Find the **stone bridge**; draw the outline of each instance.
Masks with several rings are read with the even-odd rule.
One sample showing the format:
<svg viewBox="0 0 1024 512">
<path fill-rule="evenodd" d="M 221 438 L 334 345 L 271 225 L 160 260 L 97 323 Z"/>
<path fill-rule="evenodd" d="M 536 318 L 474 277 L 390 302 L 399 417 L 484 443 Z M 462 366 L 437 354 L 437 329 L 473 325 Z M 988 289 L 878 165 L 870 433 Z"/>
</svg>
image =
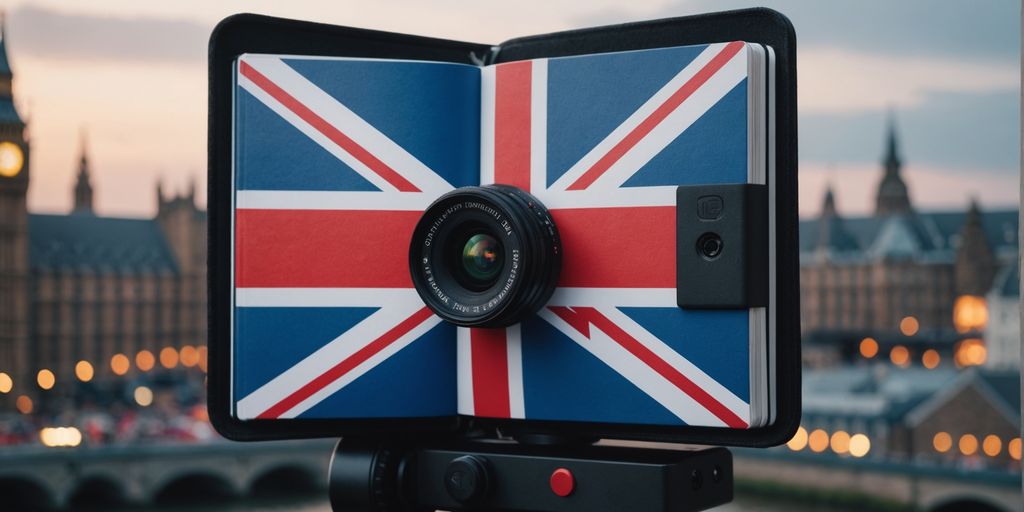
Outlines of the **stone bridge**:
<svg viewBox="0 0 1024 512">
<path fill-rule="evenodd" d="M 966 511 L 989 512 L 1016 512 L 1024 509 L 1021 475 L 1009 472 L 964 470 L 907 463 L 897 463 L 868 459 L 841 459 L 831 456 L 763 450 L 735 449 L 735 475 L 738 481 L 775 484 L 793 489 L 864 496 L 906 506 L 926 512 L 951 512 Z"/>
<path fill-rule="evenodd" d="M 225 498 L 279 491 L 313 491 L 326 488 L 326 477 L 334 440 L 237 443 L 223 441 L 205 444 L 161 444 L 68 449 L 34 447 L 0 448 L 0 510 L 52 510 L 87 506 L 99 509 L 112 505 L 179 502 L 184 500 Z"/>
</svg>

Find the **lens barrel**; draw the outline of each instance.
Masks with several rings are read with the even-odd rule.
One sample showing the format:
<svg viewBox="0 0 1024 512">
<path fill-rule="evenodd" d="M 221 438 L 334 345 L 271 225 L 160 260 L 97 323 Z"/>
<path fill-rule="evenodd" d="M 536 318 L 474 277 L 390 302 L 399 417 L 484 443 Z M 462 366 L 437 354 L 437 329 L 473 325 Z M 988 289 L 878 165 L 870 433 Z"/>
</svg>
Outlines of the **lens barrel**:
<svg viewBox="0 0 1024 512">
<path fill-rule="evenodd" d="M 516 323 L 539 310 L 551 297 L 560 275 L 562 250 L 557 229 L 547 209 L 532 195 L 515 187 L 503 184 L 459 188 L 442 196 L 427 208 L 414 230 L 409 251 L 410 272 L 415 288 L 428 307 L 443 319 L 460 326 L 503 327 Z"/>
</svg>

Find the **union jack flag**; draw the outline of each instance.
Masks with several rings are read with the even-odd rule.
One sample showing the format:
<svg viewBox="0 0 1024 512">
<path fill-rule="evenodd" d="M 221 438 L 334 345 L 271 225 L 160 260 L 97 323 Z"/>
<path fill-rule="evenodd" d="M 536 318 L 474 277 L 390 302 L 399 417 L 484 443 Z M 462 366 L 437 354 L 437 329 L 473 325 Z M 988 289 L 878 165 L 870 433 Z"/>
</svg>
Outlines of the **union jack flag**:
<svg viewBox="0 0 1024 512">
<path fill-rule="evenodd" d="M 420 417 L 462 415 L 568 421 L 747 428 L 751 423 L 751 313 L 747 311 L 687 311 L 676 307 L 675 187 L 683 184 L 748 182 L 747 44 L 731 43 L 506 63 L 482 68 L 440 63 L 247 55 L 240 57 L 236 74 L 233 401 L 239 419 Z M 412 287 L 407 260 L 409 237 L 420 214 L 433 199 L 457 186 L 503 182 L 530 191 L 550 209 L 560 232 L 566 257 L 559 286 L 549 304 L 535 317 L 506 329 L 456 329 L 429 312 Z"/>
</svg>

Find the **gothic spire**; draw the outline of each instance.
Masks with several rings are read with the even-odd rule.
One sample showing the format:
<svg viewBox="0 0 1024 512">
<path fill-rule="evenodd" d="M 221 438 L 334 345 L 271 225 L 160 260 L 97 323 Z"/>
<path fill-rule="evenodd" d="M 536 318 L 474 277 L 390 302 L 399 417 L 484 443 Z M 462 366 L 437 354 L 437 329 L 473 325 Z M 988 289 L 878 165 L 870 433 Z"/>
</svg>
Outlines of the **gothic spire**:
<svg viewBox="0 0 1024 512">
<path fill-rule="evenodd" d="M 894 115 L 890 112 L 889 117 L 885 153 L 882 164 L 884 171 L 882 179 L 878 187 L 876 198 L 876 213 L 880 215 L 905 214 L 912 211 L 907 187 L 900 174 L 902 163 L 899 152 Z"/>
<path fill-rule="evenodd" d="M 83 127 L 81 134 L 81 146 L 77 178 L 74 190 L 74 212 L 83 213 L 91 213 L 93 210 L 93 191 L 91 180 L 87 151 L 86 133 Z"/>
</svg>

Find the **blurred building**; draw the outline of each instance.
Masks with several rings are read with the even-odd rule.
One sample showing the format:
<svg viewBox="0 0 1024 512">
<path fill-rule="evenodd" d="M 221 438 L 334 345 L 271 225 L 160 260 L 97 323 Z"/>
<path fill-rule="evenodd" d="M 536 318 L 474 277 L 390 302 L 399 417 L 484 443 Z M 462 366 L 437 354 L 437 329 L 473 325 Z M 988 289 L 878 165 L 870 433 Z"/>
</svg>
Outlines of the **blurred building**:
<svg viewBox="0 0 1024 512">
<path fill-rule="evenodd" d="M 1021 456 L 1020 423 L 1021 411 L 1019 374 L 1015 371 L 996 371 L 975 369 L 959 372 L 950 367 L 933 370 L 918 368 L 904 369 L 879 364 L 804 372 L 802 435 L 790 442 L 790 449 L 846 455 L 848 439 L 859 434 L 868 438 L 867 449 L 855 455 L 888 460 L 921 461 L 976 467 L 1019 468 Z"/>
<path fill-rule="evenodd" d="M 184 194 L 168 197 L 157 184 L 158 214 L 146 220 L 98 216 L 94 210 L 94 195 L 93 174 L 83 141 L 76 182 L 71 192 L 75 205 L 68 215 L 35 214 L 27 212 L 26 197 L 31 176 L 30 147 L 25 124 L 14 107 L 11 70 L 7 57 L 6 40 L 0 30 L 0 371 L 13 378 L 14 384 L 7 396 L 38 396 L 44 385 L 56 380 L 55 394 L 68 389 L 79 374 L 97 378 L 127 371 L 127 364 L 138 367 L 152 366 L 161 348 L 205 345 L 205 257 L 206 213 L 196 208 L 194 186 Z M 40 370 L 49 370 L 53 376 L 39 377 Z M 81 360 L 89 364 L 88 371 L 78 367 Z"/>
<path fill-rule="evenodd" d="M 986 297 L 989 318 L 985 333 L 987 352 L 986 367 L 1000 369 L 1019 368 L 1021 355 L 1020 311 L 1020 274 L 1018 265 L 1007 265 L 997 277 L 994 285 Z"/>
<path fill-rule="evenodd" d="M 847 347 L 846 352 L 856 352 L 857 343 L 866 336 L 873 336 L 884 346 L 895 344 L 935 343 L 951 345 L 964 335 L 964 329 L 957 330 L 953 320 L 953 305 L 960 296 L 984 297 L 992 291 L 996 275 L 1003 269 L 1017 265 L 1018 235 L 1018 210 L 985 211 L 973 200 L 966 211 L 921 212 L 914 207 L 908 188 L 901 175 L 902 164 L 895 127 L 890 122 L 882 165 L 883 174 L 877 189 L 875 215 L 867 217 L 845 217 L 841 215 L 831 186 L 826 192 L 818 218 L 803 220 L 800 225 L 802 325 L 805 339 L 811 344 Z"/>
</svg>

